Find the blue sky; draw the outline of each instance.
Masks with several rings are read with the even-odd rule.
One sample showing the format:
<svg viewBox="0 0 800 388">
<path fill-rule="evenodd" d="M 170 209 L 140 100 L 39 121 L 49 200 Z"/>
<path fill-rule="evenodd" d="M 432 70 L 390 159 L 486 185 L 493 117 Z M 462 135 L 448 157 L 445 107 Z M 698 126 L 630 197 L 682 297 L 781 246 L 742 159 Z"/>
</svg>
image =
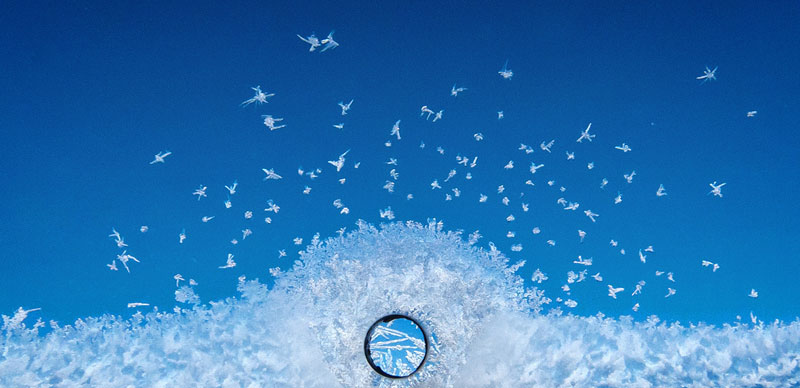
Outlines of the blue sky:
<svg viewBox="0 0 800 388">
<path fill-rule="evenodd" d="M 329 236 L 360 218 L 378 223 L 378 210 L 391 206 L 399 220 L 443 219 L 447 228 L 482 231 L 481 247 L 493 240 L 513 261 L 528 260 L 520 273 L 527 280 L 537 267 L 551 277 L 542 286 L 550 296 L 576 299 L 575 314 L 633 314 L 638 320 L 652 314 L 671 320 L 723 323 L 753 311 L 763 319 L 793 320 L 800 310 L 797 254 L 799 137 L 796 133 L 800 80 L 794 70 L 800 63 L 798 2 L 752 3 L 630 2 L 601 7 L 587 3 L 547 3 L 493 8 L 454 2 L 352 5 L 286 2 L 201 5 L 186 3 L 109 4 L 45 2 L 10 5 L 0 18 L 0 182 L 0 258 L 0 312 L 8 314 L 18 307 L 42 307 L 41 317 L 63 321 L 102 313 L 131 314 L 125 304 L 138 301 L 172 309 L 175 273 L 198 280 L 197 293 L 206 301 L 234 295 L 238 275 L 269 281 L 268 267 L 288 268 L 297 256 L 292 237 Z M 565 297 L 560 290 L 577 255 L 595 258 L 589 273 L 601 272 L 605 281 L 586 280 Z M 143 262 L 131 264 L 131 274 L 105 268 L 120 251 L 108 236 L 113 226 L 125 237 L 129 252 Z M 340 48 L 312 54 L 294 34 L 324 36 L 333 29 Z M 596 224 L 555 204 L 562 195 L 601 215 Z M 255 84 L 276 95 L 265 105 L 240 107 Z M 396 193 L 383 191 L 390 156 L 399 159 Z M 480 158 L 471 181 L 464 180 L 465 169 L 454 162 L 457 154 Z M 285 118 L 286 128 L 270 132 L 260 122 L 265 113 Z M 418 117 L 422 104 L 446 111 L 436 124 Z M 431 191 L 429 184 L 455 167 L 459 174 L 440 191 Z M 269 226 L 263 220 L 267 199 L 274 199 L 282 208 Z M 224 209 L 226 183 L 240 182 L 231 210 Z M 349 148 L 348 165 L 339 174 L 327 163 Z M 597 138 L 587 145 L 574 142 L 589 121 Z M 403 139 L 385 147 L 392 124 L 400 119 Z M 300 166 L 324 170 L 314 182 L 293 172 Z M 708 182 L 726 182 L 723 198 L 708 197 Z M 705 66 L 719 66 L 716 81 L 696 81 Z M 164 165 L 149 166 L 153 154 L 167 149 L 173 152 Z M 263 182 L 261 168 L 275 168 L 284 180 Z M 627 289 L 616 301 L 605 295 L 608 283 Z M 255 233 L 235 247 L 228 242 L 248 227 Z M 507 59 L 515 77 L 506 81 L 496 73 Z M 635 253 L 649 244 L 656 248 L 643 265 Z M 208 197 L 198 201 L 190 194 L 200 184 L 208 186 Z M 342 216 L 330 203 L 340 197 L 352 212 Z M 227 253 L 236 254 L 237 268 L 221 271 Z M 460 188 L 463 196 L 445 203 L 443 190 Z M 675 272 L 675 284 L 653 275 L 656 269 Z M 637 280 L 648 282 L 641 297 L 629 297 Z M 341 116 L 337 102 L 355 100 L 348 116 Z M 502 205 L 496 187 L 505 184 L 511 206 Z M 721 264 L 716 274 L 699 265 L 702 258 Z M 539 142 L 556 139 L 552 155 L 538 149 Z M 469 89 L 455 99 L 448 94 L 454 82 Z M 629 251 L 624 257 L 607 244 L 612 237 Z M 533 177 L 526 170 L 531 161 L 547 165 Z M 530 156 L 516 149 L 520 142 L 536 147 Z M 624 141 L 634 149 L 625 154 L 612 148 Z M 621 176 L 633 170 L 639 174 L 629 186 Z M 664 184 L 669 196 L 656 198 L 658 184 Z M 189 239 L 178 245 L 178 234 L 185 227 Z M 612 204 L 618 190 L 624 194 L 623 204 Z M 575 151 L 577 160 L 567 162 L 564 151 Z M 760 292 L 758 300 L 746 297 L 752 287 Z M 480 192 L 490 196 L 487 204 L 477 203 Z M 611 181 L 604 191 L 598 187 L 603 176 Z M 531 211 L 523 214 L 519 203 L 531 203 Z M 472 139 L 475 131 L 485 134 L 482 143 Z M 509 251 L 514 243 L 524 244 L 521 252 Z M 206 215 L 217 217 L 206 225 L 199 220 Z M 581 245 L 576 230 L 589 233 Z M 252 220 L 243 219 L 246 209 L 256 213 Z M 305 185 L 313 187 L 310 196 L 300 193 Z M 678 292 L 664 300 L 667 286 Z M 536 237 L 530 231 L 535 225 L 544 231 Z M 278 258 L 277 250 L 286 249 L 289 257 Z M 502 168 L 511 159 L 516 169 Z"/>
</svg>

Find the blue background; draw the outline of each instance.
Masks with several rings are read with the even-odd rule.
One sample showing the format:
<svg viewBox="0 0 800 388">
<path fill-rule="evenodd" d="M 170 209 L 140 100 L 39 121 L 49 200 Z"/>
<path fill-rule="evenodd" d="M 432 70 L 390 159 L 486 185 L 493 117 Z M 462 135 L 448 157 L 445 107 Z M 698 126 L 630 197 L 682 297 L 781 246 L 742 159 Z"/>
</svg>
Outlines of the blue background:
<svg viewBox="0 0 800 388">
<path fill-rule="evenodd" d="M 480 247 L 493 240 L 513 261 L 528 260 L 519 273 L 527 280 L 537 267 L 551 278 L 541 285 L 550 297 L 577 300 L 576 314 L 631 314 L 638 320 L 655 313 L 663 319 L 721 324 L 753 311 L 763 320 L 793 320 L 800 310 L 798 246 L 798 121 L 800 2 L 748 2 L 543 2 L 525 5 L 508 2 L 492 6 L 452 2 L 376 2 L 349 6 L 332 2 L 241 2 L 230 4 L 135 2 L 108 4 L 77 2 L 9 2 L 0 17 L 0 312 L 10 315 L 18 306 L 43 308 L 33 316 L 67 322 L 83 316 L 130 313 L 127 302 L 146 302 L 166 310 L 174 307 L 175 273 L 198 280 L 196 290 L 204 301 L 235 295 L 236 278 L 241 275 L 270 282 L 269 267 L 290 268 L 297 255 L 293 237 L 329 236 L 360 218 L 378 223 L 378 210 L 390 205 L 400 220 L 444 219 L 446 229 L 481 230 Z M 569 297 L 560 292 L 568 271 L 585 269 L 571 262 L 579 255 L 595 259 L 588 275 L 600 272 L 605 279 L 573 285 Z M 105 266 L 121 251 L 108 236 L 113 226 L 124 236 L 129 253 L 143 261 L 114 273 Z M 312 53 L 294 34 L 325 36 L 332 29 L 340 48 Z M 275 95 L 267 105 L 240 107 L 256 84 Z M 397 157 L 400 177 L 393 195 L 381 189 L 392 167 L 383 162 Z M 286 128 L 270 132 L 260 123 L 263 113 L 285 118 Z M 469 182 L 455 156 L 480 157 Z M 436 124 L 418 117 L 422 104 L 446 112 Z M 231 209 L 224 209 L 225 188 L 237 178 L 240 184 Z M 560 196 L 582 203 L 578 212 L 564 212 L 555 202 Z M 574 141 L 590 121 L 597 138 L 589 144 Z M 400 118 L 402 139 L 385 148 L 393 122 Z M 339 173 L 327 163 L 349 148 L 346 167 Z M 719 66 L 716 81 L 696 81 L 705 66 Z M 314 181 L 294 173 L 299 166 L 324 170 Z M 726 182 L 723 199 L 706 195 L 714 181 Z M 261 168 L 273 168 L 285 179 L 264 182 Z M 165 164 L 149 165 L 153 153 L 172 150 Z M 496 73 L 507 59 L 515 77 L 506 81 Z M 200 184 L 208 186 L 208 198 L 197 201 L 191 193 Z M 343 216 L 330 204 L 339 197 L 352 211 Z M 278 215 L 262 212 L 269 198 L 282 207 Z M 502 183 L 512 204 L 505 208 L 495 188 Z M 607 297 L 608 284 L 627 289 L 615 300 Z M 227 253 L 236 254 L 237 268 L 222 270 Z M 646 264 L 639 263 L 637 250 L 653 244 Z M 716 274 L 699 265 L 703 258 L 721 264 Z M 642 296 L 629 296 L 638 280 L 648 281 Z M 654 275 L 655 269 L 674 272 L 676 284 Z M 355 100 L 349 114 L 342 117 L 337 102 Z M 443 195 L 456 186 L 463 196 L 446 203 Z M 540 150 L 538 143 L 556 139 L 552 155 Z M 455 98 L 448 94 L 454 82 L 469 89 Z M 623 257 L 607 243 L 612 237 L 629 252 Z M 601 215 L 593 225 L 581 212 L 587 208 Z M 526 170 L 531 161 L 546 165 L 533 176 Z M 530 156 L 516 149 L 521 142 L 536 148 Z M 612 148 L 624 141 L 634 149 L 628 154 Z M 453 167 L 459 172 L 447 185 L 442 182 Z M 654 196 L 659 184 L 664 184 L 669 196 Z M 432 191 L 429 184 L 437 178 L 445 189 Z M 677 288 L 677 295 L 664 300 L 667 287 Z M 189 236 L 183 245 L 177 241 L 183 227 Z M 746 297 L 752 287 L 760 292 L 758 300 Z M 637 170 L 631 185 L 621 175 Z M 478 204 L 479 192 L 490 196 L 488 203 Z M 576 160 L 566 161 L 564 151 L 575 151 Z M 522 213 L 520 202 L 531 203 L 531 212 Z M 510 252 L 514 243 L 524 244 L 523 252 Z M 472 139 L 475 131 L 485 134 L 482 143 Z M 603 177 L 611 181 L 604 191 L 598 188 Z M 244 227 L 255 233 L 241 242 Z M 510 159 L 516 162 L 512 171 L 502 169 Z M 577 229 L 588 231 L 580 244 Z M 612 204 L 619 190 L 624 202 Z"/>
</svg>

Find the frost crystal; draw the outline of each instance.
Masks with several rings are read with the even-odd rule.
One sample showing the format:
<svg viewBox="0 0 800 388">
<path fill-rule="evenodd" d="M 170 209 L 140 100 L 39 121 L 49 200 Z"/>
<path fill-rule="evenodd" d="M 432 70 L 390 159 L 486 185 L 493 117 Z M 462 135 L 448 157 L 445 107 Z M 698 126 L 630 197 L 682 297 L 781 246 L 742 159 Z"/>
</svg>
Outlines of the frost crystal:
<svg viewBox="0 0 800 388">
<path fill-rule="evenodd" d="M 190 286 L 182 286 L 177 290 L 175 292 L 175 300 L 180 303 L 186 303 L 196 305 L 200 303 L 199 297 Z"/>
</svg>

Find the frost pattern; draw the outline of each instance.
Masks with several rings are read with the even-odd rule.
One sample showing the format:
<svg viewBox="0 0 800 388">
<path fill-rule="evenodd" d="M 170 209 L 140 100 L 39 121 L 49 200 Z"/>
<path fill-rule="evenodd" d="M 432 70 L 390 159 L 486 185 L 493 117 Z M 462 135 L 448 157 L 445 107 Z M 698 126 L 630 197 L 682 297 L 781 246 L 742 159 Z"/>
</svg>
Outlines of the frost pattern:
<svg viewBox="0 0 800 388">
<path fill-rule="evenodd" d="M 710 327 L 659 323 L 657 319 L 635 324 L 628 318 L 578 317 L 556 313 L 539 315 L 540 304 L 547 301 L 539 289 L 526 290 L 500 251 L 476 249 L 462 240 L 459 233 L 441 231 L 441 223 L 395 223 L 376 228 L 360 221 L 358 229 L 346 236 L 312 242 L 291 270 L 279 273 L 271 290 L 256 281 L 240 281 L 238 289 L 241 296 L 166 313 L 156 311 L 126 319 L 113 316 L 80 319 L 72 325 L 58 327 L 40 336 L 41 320 L 28 329 L 22 313 L 4 317 L 0 340 L 0 387 L 98 386 L 131 387 L 331 387 L 335 386 L 514 387 L 590 386 L 594 387 L 717 386 L 797 386 L 800 382 L 800 322 Z M 363 341 L 370 324 L 391 312 L 415 317 L 431 336 L 428 363 L 410 379 L 390 380 L 375 374 L 364 359 Z M 190 289 L 182 289 L 175 297 L 191 304 L 199 299 Z"/>
<path fill-rule="evenodd" d="M 393 376 L 408 376 L 417 369 L 425 358 L 425 340 L 421 331 L 407 319 L 401 318 L 385 323 L 381 322 L 373 330 L 369 340 L 370 356 L 375 365 L 383 371 Z M 391 327 L 398 326 L 398 328 Z"/>
</svg>

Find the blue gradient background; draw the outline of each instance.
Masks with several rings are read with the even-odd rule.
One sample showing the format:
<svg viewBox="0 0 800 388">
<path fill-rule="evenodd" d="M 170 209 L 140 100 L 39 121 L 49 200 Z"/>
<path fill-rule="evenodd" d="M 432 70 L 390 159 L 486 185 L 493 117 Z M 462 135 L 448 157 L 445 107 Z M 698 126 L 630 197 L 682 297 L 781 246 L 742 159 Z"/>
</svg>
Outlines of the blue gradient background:
<svg viewBox="0 0 800 388">
<path fill-rule="evenodd" d="M 798 245 L 798 121 L 800 2 L 781 1 L 758 4 L 750 2 L 619 2 L 602 6 L 584 2 L 486 6 L 457 2 L 342 5 L 331 2 L 247 2 L 231 4 L 136 2 L 99 5 L 92 2 L 11 2 L 0 16 L 0 310 L 9 316 L 18 306 L 43 309 L 31 316 L 62 321 L 106 313 L 128 315 L 127 302 L 148 302 L 164 310 L 174 306 L 174 273 L 198 280 L 197 292 L 205 302 L 234 295 L 238 275 L 269 281 L 268 267 L 288 268 L 297 257 L 293 237 L 329 236 L 360 218 L 379 223 L 378 210 L 390 205 L 400 220 L 444 219 L 446 229 L 478 230 L 512 258 L 528 260 L 519 273 L 527 280 L 537 267 L 551 276 L 541 287 L 555 300 L 568 272 L 585 268 L 571 263 L 578 254 L 595 259 L 589 274 L 600 271 L 605 281 L 572 285 L 577 314 L 631 314 L 638 320 L 655 313 L 663 319 L 721 324 L 753 311 L 761 320 L 792 320 L 800 313 Z M 131 263 L 131 274 L 105 268 L 120 251 L 107 235 L 116 227 L 141 263 Z M 295 34 L 324 36 L 332 29 L 340 48 L 311 54 Z M 451 167 L 460 171 L 444 188 L 460 187 L 463 197 L 444 203 L 444 191 L 430 191 L 431 180 L 443 181 Z M 594 225 L 581 213 L 563 212 L 555 202 L 560 195 L 600 214 Z M 398 158 L 400 176 L 394 195 L 383 190 L 389 156 Z M 276 95 L 266 105 L 241 108 L 255 84 Z M 470 182 L 454 161 L 458 154 L 480 157 Z M 445 109 L 443 121 L 432 123 L 418 118 L 419 106 Z M 286 128 L 270 132 L 260 123 L 262 113 L 285 118 Z M 718 80 L 702 84 L 694 78 L 707 66 L 719 66 Z M 230 210 L 224 209 L 225 189 L 235 178 L 241 183 Z M 392 124 L 400 118 L 402 139 L 384 148 Z M 338 174 L 327 162 L 348 149 L 347 166 Z M 593 143 L 574 143 L 589 121 L 597 137 Z M 727 182 L 722 199 L 706 195 L 713 180 Z M 296 174 L 297 167 L 324 169 L 314 182 Z M 148 165 L 153 154 L 166 149 L 174 152 L 163 165 Z M 263 182 L 261 168 L 275 168 L 284 180 Z M 509 82 L 496 74 L 507 58 L 515 75 Z M 616 301 L 606 295 L 607 282 L 627 289 Z M 255 233 L 235 247 L 228 242 L 248 226 Z M 657 250 L 641 265 L 635 252 L 649 244 Z M 503 183 L 513 204 L 506 209 L 495 192 Z M 190 194 L 199 184 L 208 185 L 208 197 L 198 201 Z M 220 271 L 228 252 L 236 254 L 237 268 Z M 552 156 L 538 150 L 538 143 L 556 138 Z M 271 197 L 282 207 L 278 215 L 262 213 Z M 342 216 L 330 203 L 340 197 L 352 212 Z M 655 269 L 675 272 L 676 284 L 654 276 Z M 351 112 L 342 118 L 337 102 L 355 99 Z M 629 297 L 637 280 L 648 281 L 640 298 Z M 454 99 L 448 92 L 455 82 L 470 89 Z M 715 274 L 699 265 L 704 258 L 722 265 Z M 531 161 L 547 165 L 532 178 L 526 170 Z M 629 251 L 625 257 L 607 245 L 612 237 Z M 563 195 L 544 183 L 551 178 L 568 189 Z M 536 148 L 531 156 L 515 150 L 521 141 Z M 624 141 L 634 149 L 626 155 L 612 148 Z M 522 190 L 532 210 L 524 214 L 519 207 Z M 669 195 L 658 199 L 653 193 L 663 182 Z M 630 186 L 621 176 L 635 169 L 638 174 Z M 564 150 L 576 151 L 576 161 L 565 161 Z M 623 204 L 612 205 L 618 189 L 624 193 Z M 578 244 L 577 229 L 589 232 L 584 243 Z M 479 192 L 491 196 L 488 204 L 477 203 Z M 509 172 L 502 168 L 510 158 L 518 166 Z M 760 292 L 758 300 L 746 297 L 752 287 Z M 605 191 L 598 188 L 603 176 L 611 181 Z M 513 243 L 523 243 L 523 252 L 510 252 Z M 204 214 L 217 217 L 206 225 L 199 220 Z M 510 226 L 504 219 L 511 212 L 518 218 Z M 306 183 L 313 188 L 310 196 L 300 194 Z M 482 132 L 487 139 L 475 143 L 474 132 Z M 533 189 L 522 184 L 531 177 L 537 184 Z M 517 239 L 506 239 L 507 230 L 516 230 Z M 542 235 L 531 235 L 532 226 L 542 227 Z M 182 227 L 189 239 L 177 244 Z M 679 291 L 665 300 L 667 286 Z M 245 210 L 253 210 L 255 218 L 244 220 Z M 287 249 L 288 257 L 278 259 L 278 249 Z M 552 249 L 543 242 L 551 238 L 558 242 Z M 331 126 L 344 121 L 343 131 Z"/>
</svg>

